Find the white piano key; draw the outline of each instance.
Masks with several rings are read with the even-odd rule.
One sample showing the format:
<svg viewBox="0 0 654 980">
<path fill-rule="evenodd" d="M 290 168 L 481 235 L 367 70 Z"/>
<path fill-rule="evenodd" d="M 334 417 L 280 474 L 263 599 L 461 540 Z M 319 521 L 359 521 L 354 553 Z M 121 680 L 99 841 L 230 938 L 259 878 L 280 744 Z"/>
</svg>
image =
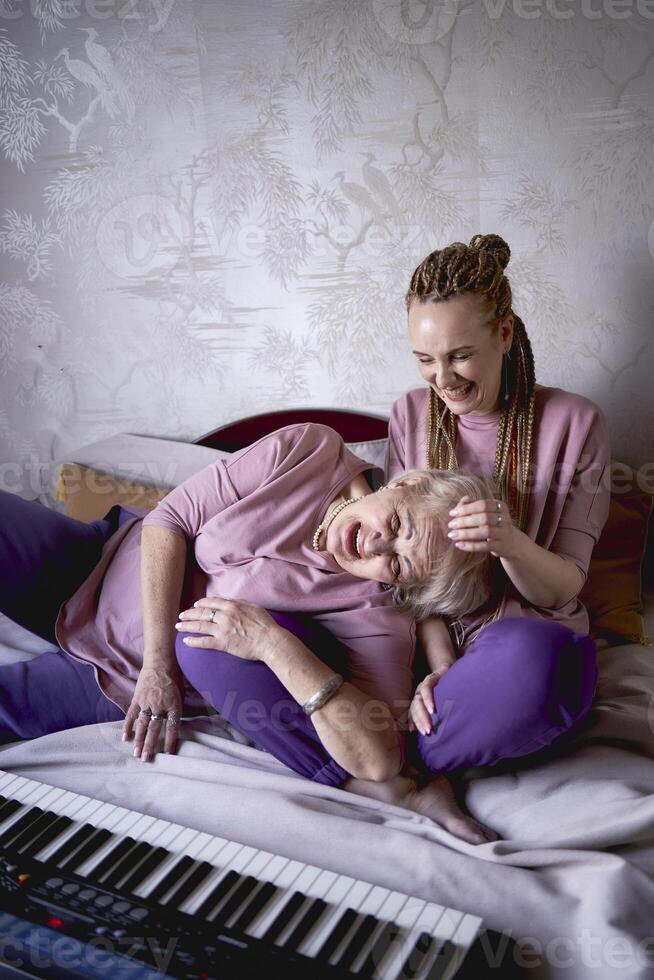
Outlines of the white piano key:
<svg viewBox="0 0 654 980">
<path fill-rule="evenodd" d="M 102 825 L 111 832 L 112 836 L 92 855 L 85 860 L 79 867 L 75 867 L 75 873 L 83 877 L 90 874 L 96 869 L 109 853 L 116 849 L 126 836 L 132 836 L 129 831 L 143 821 L 143 816 L 132 811 L 121 812 L 124 808 L 119 808 L 107 820 L 103 820 Z M 112 826 L 106 826 L 111 821 Z"/>
<path fill-rule="evenodd" d="M 474 942 L 482 925 L 482 918 L 468 913 L 462 913 L 461 918 L 456 927 L 452 940 L 457 948 L 457 952 L 446 972 L 444 974 L 443 980 L 449 980 L 454 977 L 465 958 L 467 952 Z M 453 912 L 454 910 L 448 909 L 447 912 Z"/>
<path fill-rule="evenodd" d="M 269 878 L 280 890 L 272 902 L 268 904 L 249 926 L 245 933 L 256 938 L 261 938 L 288 900 L 295 889 L 294 884 L 305 866 L 300 861 L 288 860 L 274 880 Z"/>
<path fill-rule="evenodd" d="M 90 799 L 85 803 L 80 804 L 80 799 L 62 805 L 62 815 L 71 817 L 73 824 L 67 828 L 52 842 L 48 846 L 37 853 L 36 858 L 44 864 L 48 862 L 53 854 L 59 849 L 61 845 L 75 835 L 83 824 L 88 823 L 93 826 L 98 827 L 97 819 L 105 810 L 109 810 L 111 805 L 103 804 L 99 801 Z"/>
<path fill-rule="evenodd" d="M 392 945 L 378 966 L 375 975 L 378 980 L 394 980 L 414 946 L 420 932 L 416 927 L 422 916 L 427 913 L 432 903 L 428 903 L 416 898 L 411 898 L 401 910 L 394 922 L 403 932 Z M 438 906 L 439 916 L 442 912 L 442 908 Z"/>
<path fill-rule="evenodd" d="M 379 935 L 387 923 L 395 923 L 408 898 L 406 894 L 395 891 L 387 892 L 386 897 L 375 914 L 380 921 L 378 926 L 371 935 L 363 948 L 352 963 L 351 972 L 356 973 L 366 960 Z"/>
<path fill-rule="evenodd" d="M 168 831 L 172 838 L 167 844 L 160 844 L 171 852 L 156 869 L 147 876 L 134 890 L 134 895 L 146 899 L 166 876 L 171 868 L 176 865 L 185 851 L 185 849 L 200 833 L 189 828 L 185 829 L 175 824 Z M 178 833 L 181 828 L 182 833 Z"/>
<path fill-rule="evenodd" d="M 328 903 L 328 907 L 323 914 L 320 921 L 303 944 L 303 949 L 306 955 L 313 956 L 322 945 L 340 916 L 341 912 L 348 905 L 346 898 L 356 880 L 347 876 L 338 875 L 335 881 L 331 884 L 322 898 Z"/>
<path fill-rule="evenodd" d="M 187 856 L 193 859 L 193 862 L 171 887 L 167 891 L 164 895 L 160 896 L 159 903 L 171 907 L 178 908 L 174 899 L 173 892 L 177 891 L 195 871 L 199 864 L 206 859 L 204 853 L 211 847 L 212 837 L 204 832 L 199 832 L 196 837 L 185 846 L 182 852 L 179 852 L 178 856 Z"/>
<path fill-rule="evenodd" d="M 231 845 L 227 840 L 218 838 L 213 848 L 207 849 L 206 853 L 202 855 L 202 859 L 213 865 L 214 869 L 207 876 L 185 900 L 182 904 L 178 906 L 179 910 L 192 916 L 215 886 L 217 882 L 225 873 L 222 853 L 227 852 Z"/>
</svg>

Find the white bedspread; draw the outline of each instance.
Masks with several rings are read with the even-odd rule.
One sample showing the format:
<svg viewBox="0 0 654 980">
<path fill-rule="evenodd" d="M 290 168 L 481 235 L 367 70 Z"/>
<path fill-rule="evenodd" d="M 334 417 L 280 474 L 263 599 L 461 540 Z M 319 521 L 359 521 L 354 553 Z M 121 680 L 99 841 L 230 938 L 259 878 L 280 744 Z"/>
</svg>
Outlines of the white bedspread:
<svg viewBox="0 0 654 980">
<path fill-rule="evenodd" d="M 219 718 L 185 721 L 178 755 L 158 755 L 153 765 L 133 759 L 130 746 L 120 741 L 121 722 L 76 729 L 0 748 L 0 768 L 281 854 L 480 915 L 488 927 L 509 933 L 518 941 L 535 943 L 540 956 L 530 953 L 525 962 L 542 964 L 527 971 L 534 980 L 644 978 L 654 976 L 654 649 L 630 645 L 600 650 L 600 685 L 589 728 L 564 750 L 537 764 L 524 762 L 508 771 L 469 770 L 465 802 L 473 815 L 500 831 L 504 840 L 475 847 L 455 838 L 425 818 L 391 806 L 305 781 L 267 754 L 234 740 Z M 649 632 L 654 635 L 654 617 L 649 613 Z M 643 947 L 650 938 L 649 960 Z"/>
</svg>

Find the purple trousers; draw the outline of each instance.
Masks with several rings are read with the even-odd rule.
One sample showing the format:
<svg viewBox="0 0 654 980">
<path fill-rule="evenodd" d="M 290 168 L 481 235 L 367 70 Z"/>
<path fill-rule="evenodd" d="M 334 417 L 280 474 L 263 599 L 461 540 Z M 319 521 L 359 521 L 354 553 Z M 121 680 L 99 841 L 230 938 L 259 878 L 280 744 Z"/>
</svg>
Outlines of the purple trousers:
<svg viewBox="0 0 654 980">
<path fill-rule="evenodd" d="M 473 766 L 491 766 L 500 761 L 532 754 L 577 732 L 591 706 L 597 679 L 595 645 L 591 639 L 547 620 L 511 618 L 490 625 L 480 634 L 468 652 L 453 665 L 436 686 L 432 734 L 411 736 L 411 756 L 430 772 L 445 772 Z M 54 627 L 60 605 L 76 591 L 99 560 L 103 544 L 132 513 L 116 505 L 102 519 L 86 524 L 0 489 L 0 611 L 32 633 L 55 645 Z M 325 750 L 311 721 L 268 668 L 261 662 L 243 660 L 221 651 L 188 648 L 177 635 L 176 654 L 183 675 L 226 720 L 297 773 L 320 783 L 338 786 L 350 775 Z M 89 724 L 123 719 L 124 715 L 98 688 L 93 668 L 58 650 L 19 663 L 0 665 L 0 743 L 33 738 L 56 731 Z M 277 621 L 300 638 L 319 657 L 341 673 L 346 669 L 344 649 L 321 626 L 301 616 L 272 613 Z"/>
</svg>

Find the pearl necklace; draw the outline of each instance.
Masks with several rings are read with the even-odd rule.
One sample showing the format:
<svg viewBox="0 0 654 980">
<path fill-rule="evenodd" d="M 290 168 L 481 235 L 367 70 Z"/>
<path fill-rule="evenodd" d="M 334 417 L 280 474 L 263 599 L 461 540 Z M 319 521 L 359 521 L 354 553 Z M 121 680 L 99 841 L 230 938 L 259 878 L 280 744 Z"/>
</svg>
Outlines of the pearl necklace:
<svg viewBox="0 0 654 980">
<path fill-rule="evenodd" d="M 313 536 L 312 542 L 313 550 L 316 551 L 320 550 L 318 546 L 319 537 L 323 530 L 327 530 L 337 515 L 348 505 L 363 498 L 361 497 L 357 497 L 355 498 L 349 498 L 343 501 L 335 507 L 333 511 L 320 523 Z"/>
</svg>

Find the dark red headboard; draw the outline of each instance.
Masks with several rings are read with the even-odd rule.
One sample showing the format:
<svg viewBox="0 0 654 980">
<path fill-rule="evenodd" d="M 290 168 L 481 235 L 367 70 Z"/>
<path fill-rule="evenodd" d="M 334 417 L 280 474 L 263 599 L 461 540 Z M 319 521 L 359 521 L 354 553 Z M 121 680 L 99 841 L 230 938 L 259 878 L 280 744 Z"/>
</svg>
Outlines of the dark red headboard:
<svg viewBox="0 0 654 980">
<path fill-rule="evenodd" d="M 265 435 L 285 426 L 305 422 L 313 422 L 325 424 L 336 430 L 346 442 L 350 443 L 381 439 L 385 439 L 388 434 L 388 421 L 386 417 L 345 410 L 308 408 L 265 413 L 230 423 L 213 430 L 193 442 L 195 444 L 224 451 L 235 451 L 253 443 Z"/>
</svg>

